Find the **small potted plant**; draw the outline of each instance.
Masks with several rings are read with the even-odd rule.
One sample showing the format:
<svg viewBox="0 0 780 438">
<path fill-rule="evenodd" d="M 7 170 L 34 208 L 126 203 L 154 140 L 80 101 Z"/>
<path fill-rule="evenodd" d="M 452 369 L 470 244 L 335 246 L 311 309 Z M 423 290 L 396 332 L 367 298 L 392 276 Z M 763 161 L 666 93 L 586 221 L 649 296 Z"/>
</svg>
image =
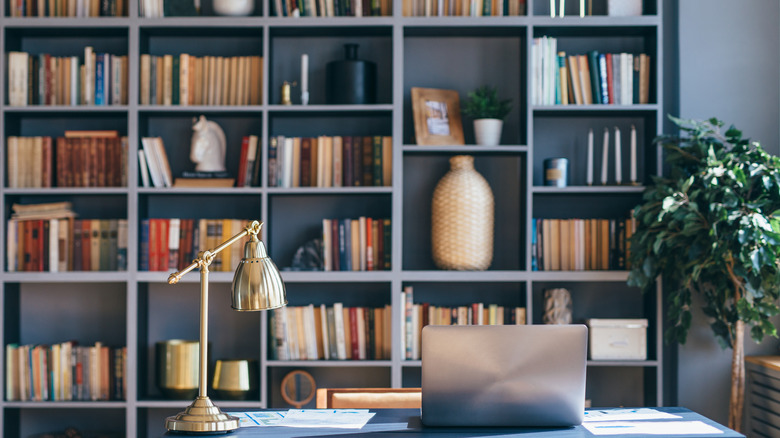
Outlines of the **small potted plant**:
<svg viewBox="0 0 780 438">
<path fill-rule="evenodd" d="M 497 96 L 497 91 L 495 87 L 485 85 L 469 93 L 463 111 L 464 115 L 474 119 L 474 128 L 477 145 L 485 146 L 494 146 L 499 144 L 501 135 L 503 120 L 512 109 L 511 100 L 499 100 Z"/>
</svg>

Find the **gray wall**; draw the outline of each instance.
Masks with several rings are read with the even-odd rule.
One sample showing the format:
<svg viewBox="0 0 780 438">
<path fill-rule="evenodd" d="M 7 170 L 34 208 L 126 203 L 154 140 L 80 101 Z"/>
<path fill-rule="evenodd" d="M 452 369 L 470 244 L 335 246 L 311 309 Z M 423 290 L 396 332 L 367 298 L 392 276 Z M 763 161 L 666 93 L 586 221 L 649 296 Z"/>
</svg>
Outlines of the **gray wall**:
<svg viewBox="0 0 780 438">
<path fill-rule="evenodd" d="M 678 52 L 665 52 L 679 58 L 666 58 L 665 63 L 680 66 L 676 72 L 678 83 L 667 85 L 667 91 L 679 91 L 678 112 L 684 118 L 708 118 L 714 116 L 742 130 L 744 135 L 760 142 L 769 153 L 777 154 L 780 149 L 780 33 L 780 3 L 776 0 L 682 0 L 673 2 L 665 1 L 666 13 L 677 16 L 669 19 L 678 21 L 676 29 L 667 28 L 667 38 L 679 38 Z M 694 314 L 694 324 L 686 345 L 679 347 L 677 404 L 694 410 L 722 423 L 727 423 L 731 354 L 731 350 L 722 350 L 715 341 L 707 322 L 698 305 Z M 758 345 L 749 340 L 745 344 L 747 354 L 778 354 L 778 340 L 771 338 Z"/>
</svg>

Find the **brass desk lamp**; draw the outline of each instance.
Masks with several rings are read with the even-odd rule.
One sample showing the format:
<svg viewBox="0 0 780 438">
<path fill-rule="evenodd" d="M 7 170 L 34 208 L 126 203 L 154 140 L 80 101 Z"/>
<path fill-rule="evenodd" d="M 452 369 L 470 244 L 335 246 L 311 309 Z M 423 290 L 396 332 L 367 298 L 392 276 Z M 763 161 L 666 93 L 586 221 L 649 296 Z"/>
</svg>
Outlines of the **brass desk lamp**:
<svg viewBox="0 0 780 438">
<path fill-rule="evenodd" d="M 253 311 L 274 309 L 287 305 L 285 288 L 279 270 L 267 254 L 264 245 L 258 237 L 262 226 L 262 222 L 254 221 L 242 231 L 213 249 L 200 252 L 195 260 L 184 269 L 169 276 L 168 284 L 176 284 L 183 275 L 196 268 L 200 270 L 201 297 L 200 334 L 199 395 L 190 406 L 176 416 L 168 417 L 165 423 L 166 428 L 171 431 L 189 433 L 204 433 L 227 432 L 239 428 L 239 419 L 224 413 L 212 403 L 207 394 L 207 349 L 208 327 L 208 268 L 218 253 L 246 236 L 250 236 L 250 241 L 245 244 L 244 255 L 237 268 L 232 285 L 232 308 L 239 311 Z"/>
</svg>

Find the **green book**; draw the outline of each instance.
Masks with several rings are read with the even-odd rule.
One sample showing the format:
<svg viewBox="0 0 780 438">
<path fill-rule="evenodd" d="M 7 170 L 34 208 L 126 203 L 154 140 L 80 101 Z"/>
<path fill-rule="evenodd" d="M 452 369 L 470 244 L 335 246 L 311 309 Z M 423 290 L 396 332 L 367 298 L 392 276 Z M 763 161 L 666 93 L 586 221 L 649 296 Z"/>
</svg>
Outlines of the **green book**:
<svg viewBox="0 0 780 438">
<path fill-rule="evenodd" d="M 172 105 L 179 105 L 180 83 L 180 55 L 175 55 L 177 56 L 173 56 L 172 71 Z"/>
<path fill-rule="evenodd" d="M 588 53 L 589 60 L 588 64 L 589 64 L 592 98 L 594 104 L 601 104 L 602 102 L 601 80 L 599 74 L 599 52 L 594 50 Z"/>
</svg>

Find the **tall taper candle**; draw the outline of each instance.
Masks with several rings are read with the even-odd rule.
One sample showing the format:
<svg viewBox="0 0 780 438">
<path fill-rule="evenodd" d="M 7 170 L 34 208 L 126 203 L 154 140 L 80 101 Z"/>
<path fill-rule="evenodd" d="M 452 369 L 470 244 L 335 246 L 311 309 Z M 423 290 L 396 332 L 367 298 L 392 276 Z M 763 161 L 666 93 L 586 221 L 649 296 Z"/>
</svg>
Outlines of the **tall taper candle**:
<svg viewBox="0 0 780 438">
<path fill-rule="evenodd" d="M 593 129 L 591 128 L 588 133 L 587 159 L 586 180 L 586 184 L 590 187 L 593 183 L 593 162 L 594 144 L 593 146 L 594 138 Z"/>
<path fill-rule="evenodd" d="M 555 0 L 550 0 L 550 16 L 554 18 L 556 14 L 555 9 Z"/>
<path fill-rule="evenodd" d="M 601 185 L 607 185 L 608 163 L 609 136 L 609 129 L 605 127 L 604 129 L 603 152 L 602 158 L 601 177 Z"/>
<path fill-rule="evenodd" d="M 615 164 L 615 176 L 616 184 L 620 185 L 622 182 L 622 170 L 621 147 L 621 136 L 619 128 L 615 127 Z"/>
<path fill-rule="evenodd" d="M 631 126 L 630 141 L 630 180 L 631 184 L 637 184 L 637 169 L 636 146 L 636 130 L 634 125 Z"/>
<path fill-rule="evenodd" d="M 580 17 L 584 17 L 585 15 L 585 0 L 580 0 Z"/>
<path fill-rule="evenodd" d="M 559 17 L 564 17 L 565 1 L 566 0 L 560 0 L 559 3 L 559 13 L 558 11 Z"/>
<path fill-rule="evenodd" d="M 308 79 L 308 54 L 302 54 L 301 59 L 301 88 L 302 104 L 307 106 L 309 98 Z"/>
</svg>

